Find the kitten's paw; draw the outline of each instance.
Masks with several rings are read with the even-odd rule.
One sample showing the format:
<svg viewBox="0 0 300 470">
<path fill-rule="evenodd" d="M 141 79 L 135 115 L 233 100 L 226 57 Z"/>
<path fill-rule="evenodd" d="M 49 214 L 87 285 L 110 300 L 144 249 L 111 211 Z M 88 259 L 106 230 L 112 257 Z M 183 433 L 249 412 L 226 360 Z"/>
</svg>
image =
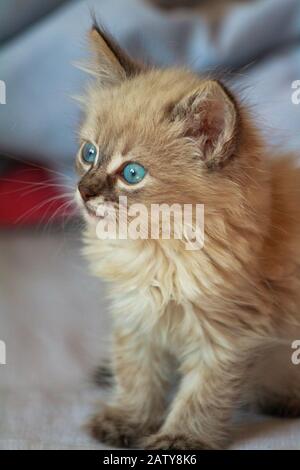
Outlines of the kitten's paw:
<svg viewBox="0 0 300 470">
<path fill-rule="evenodd" d="M 139 446 L 144 449 L 155 450 L 173 450 L 209 450 L 214 448 L 202 442 L 194 436 L 187 434 L 176 434 L 158 433 L 143 439 Z"/>
<path fill-rule="evenodd" d="M 118 408 L 108 407 L 94 416 L 87 425 L 88 430 L 92 437 L 99 441 L 118 447 L 133 447 L 141 435 L 140 425 L 132 420 L 126 412 Z"/>
</svg>

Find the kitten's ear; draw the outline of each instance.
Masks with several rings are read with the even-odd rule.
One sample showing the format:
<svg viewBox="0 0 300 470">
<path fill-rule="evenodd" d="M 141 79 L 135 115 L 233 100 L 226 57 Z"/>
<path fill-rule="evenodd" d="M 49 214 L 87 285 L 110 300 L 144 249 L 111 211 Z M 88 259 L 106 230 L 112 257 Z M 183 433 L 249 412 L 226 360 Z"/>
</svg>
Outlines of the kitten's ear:
<svg viewBox="0 0 300 470">
<path fill-rule="evenodd" d="M 216 81 L 210 80 L 200 87 L 194 92 L 186 96 L 174 106 L 171 112 L 171 119 L 174 121 L 181 121 L 184 135 L 196 140 L 199 150 L 200 157 L 210 169 L 222 166 L 229 157 L 233 154 L 236 144 L 236 139 L 238 123 L 238 113 L 236 104 L 230 94 L 223 85 Z"/>
<path fill-rule="evenodd" d="M 93 50 L 96 55 L 96 62 L 94 66 L 96 74 L 105 85 L 114 84 L 137 75 L 143 70 L 143 66 L 131 59 L 127 53 L 120 47 L 110 34 L 105 31 L 97 24 L 95 22 L 90 32 L 90 37 Z"/>
</svg>

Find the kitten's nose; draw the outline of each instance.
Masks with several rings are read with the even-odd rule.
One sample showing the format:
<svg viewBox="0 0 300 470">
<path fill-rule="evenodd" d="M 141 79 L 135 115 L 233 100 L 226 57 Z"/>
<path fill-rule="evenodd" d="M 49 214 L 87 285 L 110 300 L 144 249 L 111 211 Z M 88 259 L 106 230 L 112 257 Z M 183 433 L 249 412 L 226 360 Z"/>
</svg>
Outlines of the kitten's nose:
<svg viewBox="0 0 300 470">
<path fill-rule="evenodd" d="M 78 189 L 84 202 L 86 202 L 93 197 L 97 196 L 98 192 L 94 186 L 93 188 L 93 186 L 80 183 L 78 186 Z"/>
</svg>

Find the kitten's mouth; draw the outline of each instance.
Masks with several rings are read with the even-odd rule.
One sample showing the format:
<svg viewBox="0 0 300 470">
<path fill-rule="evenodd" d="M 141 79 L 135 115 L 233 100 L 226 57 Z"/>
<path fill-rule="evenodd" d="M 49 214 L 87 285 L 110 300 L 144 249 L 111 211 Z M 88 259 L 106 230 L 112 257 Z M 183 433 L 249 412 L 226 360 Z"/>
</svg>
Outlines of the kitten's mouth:
<svg viewBox="0 0 300 470">
<path fill-rule="evenodd" d="M 111 208 L 109 205 L 105 204 L 100 204 L 96 206 L 85 204 L 85 209 L 87 213 L 92 219 L 97 220 L 102 220 L 106 218 L 109 218 L 111 214 Z"/>
<path fill-rule="evenodd" d="M 89 207 L 88 205 L 85 205 L 85 209 L 88 215 L 94 219 L 104 219 L 105 215 L 105 214 L 100 211 L 96 208 Z"/>
</svg>

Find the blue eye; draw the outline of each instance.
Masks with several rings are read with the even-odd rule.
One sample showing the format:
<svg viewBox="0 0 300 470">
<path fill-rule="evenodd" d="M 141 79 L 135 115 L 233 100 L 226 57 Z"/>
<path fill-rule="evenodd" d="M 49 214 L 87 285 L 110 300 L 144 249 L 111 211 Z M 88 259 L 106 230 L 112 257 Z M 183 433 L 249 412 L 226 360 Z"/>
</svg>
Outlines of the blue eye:
<svg viewBox="0 0 300 470">
<path fill-rule="evenodd" d="M 91 143 L 87 143 L 83 146 L 82 151 L 82 157 L 85 163 L 91 164 L 95 162 L 97 155 L 98 152 L 96 146 Z"/>
<path fill-rule="evenodd" d="M 140 182 L 144 178 L 146 174 L 146 170 L 145 169 L 142 165 L 135 163 L 129 163 L 123 168 L 122 175 L 126 182 L 130 184 L 136 184 Z"/>
</svg>

